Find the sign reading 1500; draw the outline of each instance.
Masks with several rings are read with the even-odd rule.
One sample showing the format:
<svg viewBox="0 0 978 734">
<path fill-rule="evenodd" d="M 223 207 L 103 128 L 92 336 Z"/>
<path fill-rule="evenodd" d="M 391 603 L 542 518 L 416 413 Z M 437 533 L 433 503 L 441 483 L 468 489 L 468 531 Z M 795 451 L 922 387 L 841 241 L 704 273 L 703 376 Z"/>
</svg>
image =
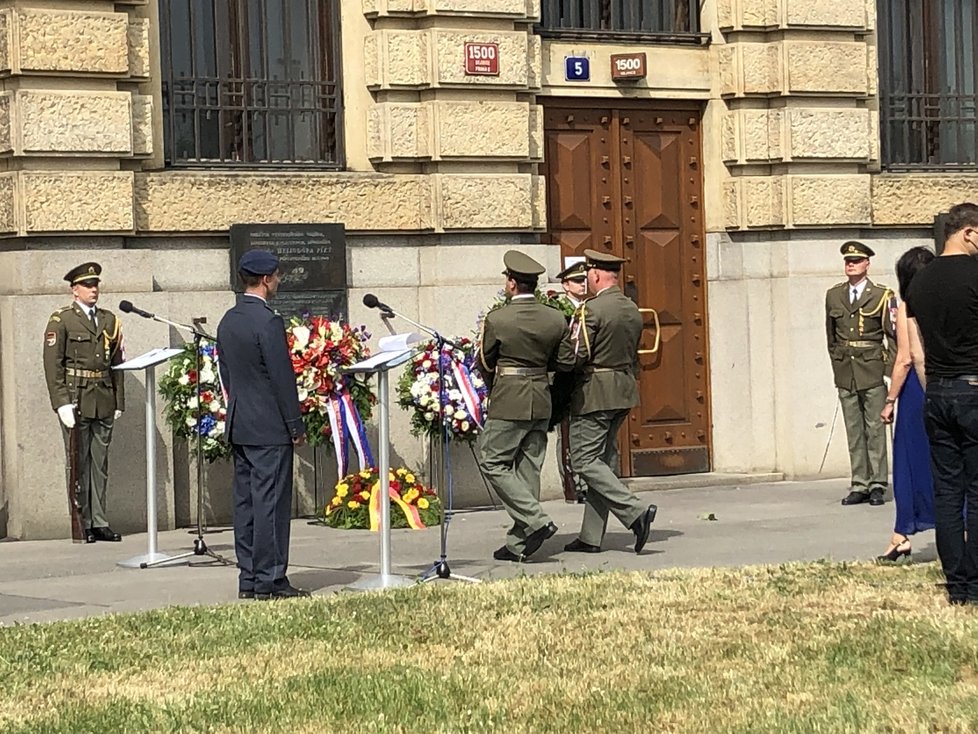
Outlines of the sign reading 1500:
<svg viewBox="0 0 978 734">
<path fill-rule="evenodd" d="M 465 64 L 465 75 L 499 75 L 499 43 L 466 42 L 464 46 Z"/>
</svg>

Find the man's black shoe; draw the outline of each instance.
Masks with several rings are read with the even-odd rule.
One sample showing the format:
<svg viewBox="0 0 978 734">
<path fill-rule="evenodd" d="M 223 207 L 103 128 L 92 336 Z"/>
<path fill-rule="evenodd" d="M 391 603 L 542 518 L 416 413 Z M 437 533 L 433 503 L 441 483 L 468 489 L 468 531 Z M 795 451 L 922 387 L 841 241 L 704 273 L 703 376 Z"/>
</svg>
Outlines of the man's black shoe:
<svg viewBox="0 0 978 734">
<path fill-rule="evenodd" d="M 851 491 L 840 503 L 845 506 L 861 504 L 869 500 L 869 495 L 866 493 L 855 491 Z"/>
<path fill-rule="evenodd" d="M 654 521 L 657 511 L 657 506 L 653 504 L 648 506 L 647 510 L 637 519 L 633 523 L 629 528 L 634 532 L 636 539 L 634 550 L 636 554 L 640 553 L 646 544 L 650 534 L 651 526 Z"/>
<path fill-rule="evenodd" d="M 91 529 L 97 541 L 119 542 L 122 540 L 122 536 L 107 527 L 95 527 Z"/>
<path fill-rule="evenodd" d="M 504 545 L 493 552 L 493 558 L 497 560 L 504 561 L 519 562 L 524 558 L 512 552 L 508 547 Z"/>
<path fill-rule="evenodd" d="M 299 598 L 310 597 L 311 593 L 305 590 L 296 588 L 290 585 L 273 590 L 271 593 L 261 592 L 255 592 L 253 597 L 257 600 L 266 601 L 271 599 L 286 598 Z"/>
<path fill-rule="evenodd" d="M 594 553 L 599 553 L 601 550 L 600 546 L 591 545 L 584 542 L 579 539 L 575 539 L 564 546 L 564 551 L 571 552 Z"/>
<path fill-rule="evenodd" d="M 880 506 L 884 504 L 884 490 L 878 487 L 872 489 L 869 494 L 869 504 L 872 506 Z"/>
<path fill-rule="evenodd" d="M 524 552 L 523 554 L 524 558 L 529 556 L 536 552 L 542 546 L 543 542 L 553 536 L 557 531 L 557 526 L 552 522 L 548 522 L 546 525 L 538 529 L 526 537 Z"/>
<path fill-rule="evenodd" d="M 86 528 L 84 535 L 84 543 L 95 543 L 97 539 L 95 532 L 92 528 Z"/>
<path fill-rule="evenodd" d="M 238 599 L 254 599 L 256 595 L 253 590 L 239 590 L 238 595 Z"/>
</svg>

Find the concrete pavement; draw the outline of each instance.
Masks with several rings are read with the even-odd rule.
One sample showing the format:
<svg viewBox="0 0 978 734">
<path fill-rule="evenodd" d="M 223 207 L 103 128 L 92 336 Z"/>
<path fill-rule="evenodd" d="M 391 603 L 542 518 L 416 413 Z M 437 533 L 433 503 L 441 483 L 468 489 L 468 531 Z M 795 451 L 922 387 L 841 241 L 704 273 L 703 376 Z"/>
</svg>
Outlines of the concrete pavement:
<svg viewBox="0 0 978 734">
<path fill-rule="evenodd" d="M 643 500 L 660 506 L 649 543 L 641 555 L 632 553 L 633 534 L 612 519 L 601 554 L 569 554 L 561 550 L 579 529 L 582 507 L 558 501 L 544 503 L 560 531 L 528 562 L 520 564 L 494 561 L 490 553 L 502 544 L 509 518 L 502 509 L 458 512 L 449 526 L 448 560 L 454 573 L 489 580 L 525 574 L 612 570 L 651 570 L 675 567 L 733 566 L 823 559 L 868 561 L 884 550 L 892 530 L 895 509 L 889 497 L 882 507 L 839 505 L 848 488 L 844 479 L 671 489 L 640 493 Z M 214 604 L 236 600 L 236 569 L 198 556 L 181 565 L 141 570 L 118 567 L 117 562 L 146 552 L 147 536 L 127 535 L 121 544 L 76 545 L 64 540 L 0 542 L 0 624 L 40 622 L 177 605 Z M 290 580 L 319 594 L 333 593 L 379 571 L 379 535 L 365 531 L 340 531 L 297 519 L 292 526 Z M 421 531 L 397 530 L 392 533 L 393 573 L 417 578 L 439 557 L 440 538 L 437 527 Z M 184 529 L 159 533 L 159 550 L 172 556 L 192 549 L 194 536 Z M 231 528 L 209 530 L 204 539 L 211 549 L 234 559 Z M 936 558 L 932 531 L 914 538 L 914 559 L 918 562 Z"/>
</svg>

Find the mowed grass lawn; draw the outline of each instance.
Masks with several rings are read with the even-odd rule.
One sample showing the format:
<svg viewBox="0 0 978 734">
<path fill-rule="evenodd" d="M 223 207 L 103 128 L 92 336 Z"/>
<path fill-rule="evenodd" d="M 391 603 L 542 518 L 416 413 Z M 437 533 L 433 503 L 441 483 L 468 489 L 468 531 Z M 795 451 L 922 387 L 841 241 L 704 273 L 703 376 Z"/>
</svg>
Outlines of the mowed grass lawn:
<svg viewBox="0 0 978 734">
<path fill-rule="evenodd" d="M 978 607 L 947 607 L 934 565 L 897 568 L 819 563 L 729 570 L 697 570 L 534 577 L 477 585 L 430 585 L 386 593 L 203 608 L 171 608 L 150 613 L 0 629 L 0 732 L 276 731 L 329 732 L 978 732 Z"/>
</svg>

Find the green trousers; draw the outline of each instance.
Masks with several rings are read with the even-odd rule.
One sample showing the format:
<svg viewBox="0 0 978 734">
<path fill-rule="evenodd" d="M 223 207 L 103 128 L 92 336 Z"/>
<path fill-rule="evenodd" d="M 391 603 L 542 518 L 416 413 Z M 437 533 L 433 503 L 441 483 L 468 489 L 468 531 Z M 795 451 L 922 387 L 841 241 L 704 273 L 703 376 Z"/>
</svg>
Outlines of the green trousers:
<svg viewBox="0 0 978 734">
<path fill-rule="evenodd" d="M 85 527 L 107 527 L 106 498 L 108 474 L 109 447 L 114 421 L 112 417 L 104 419 L 78 417 L 76 425 L 78 433 L 78 454 L 79 502 Z M 66 459 L 66 483 L 70 473 L 70 460 L 68 456 L 70 444 L 69 432 L 61 422 Z"/>
<path fill-rule="evenodd" d="M 600 547 L 606 530 L 609 511 L 626 527 L 630 527 L 646 510 L 639 499 L 621 483 L 617 475 L 619 470 L 619 456 L 617 448 L 617 434 L 628 414 L 629 409 L 610 411 L 599 411 L 572 417 L 570 431 L 571 457 L 573 469 L 587 486 L 587 492 L 582 526 L 579 538 L 582 542 Z"/>
<path fill-rule="evenodd" d="M 888 485 L 888 463 L 885 428 L 879 416 L 884 407 L 887 390 L 885 384 L 864 390 L 850 390 L 838 387 L 839 396 L 847 435 L 851 469 L 851 485 L 853 491 L 867 493 L 876 488 L 885 489 Z"/>
<path fill-rule="evenodd" d="M 547 446 L 547 420 L 502 420 L 489 417 L 479 440 L 479 454 L 481 470 L 496 492 L 514 523 L 506 536 L 506 546 L 515 554 L 520 555 L 524 552 L 526 537 L 551 522 L 540 504 L 540 477 Z"/>
</svg>

